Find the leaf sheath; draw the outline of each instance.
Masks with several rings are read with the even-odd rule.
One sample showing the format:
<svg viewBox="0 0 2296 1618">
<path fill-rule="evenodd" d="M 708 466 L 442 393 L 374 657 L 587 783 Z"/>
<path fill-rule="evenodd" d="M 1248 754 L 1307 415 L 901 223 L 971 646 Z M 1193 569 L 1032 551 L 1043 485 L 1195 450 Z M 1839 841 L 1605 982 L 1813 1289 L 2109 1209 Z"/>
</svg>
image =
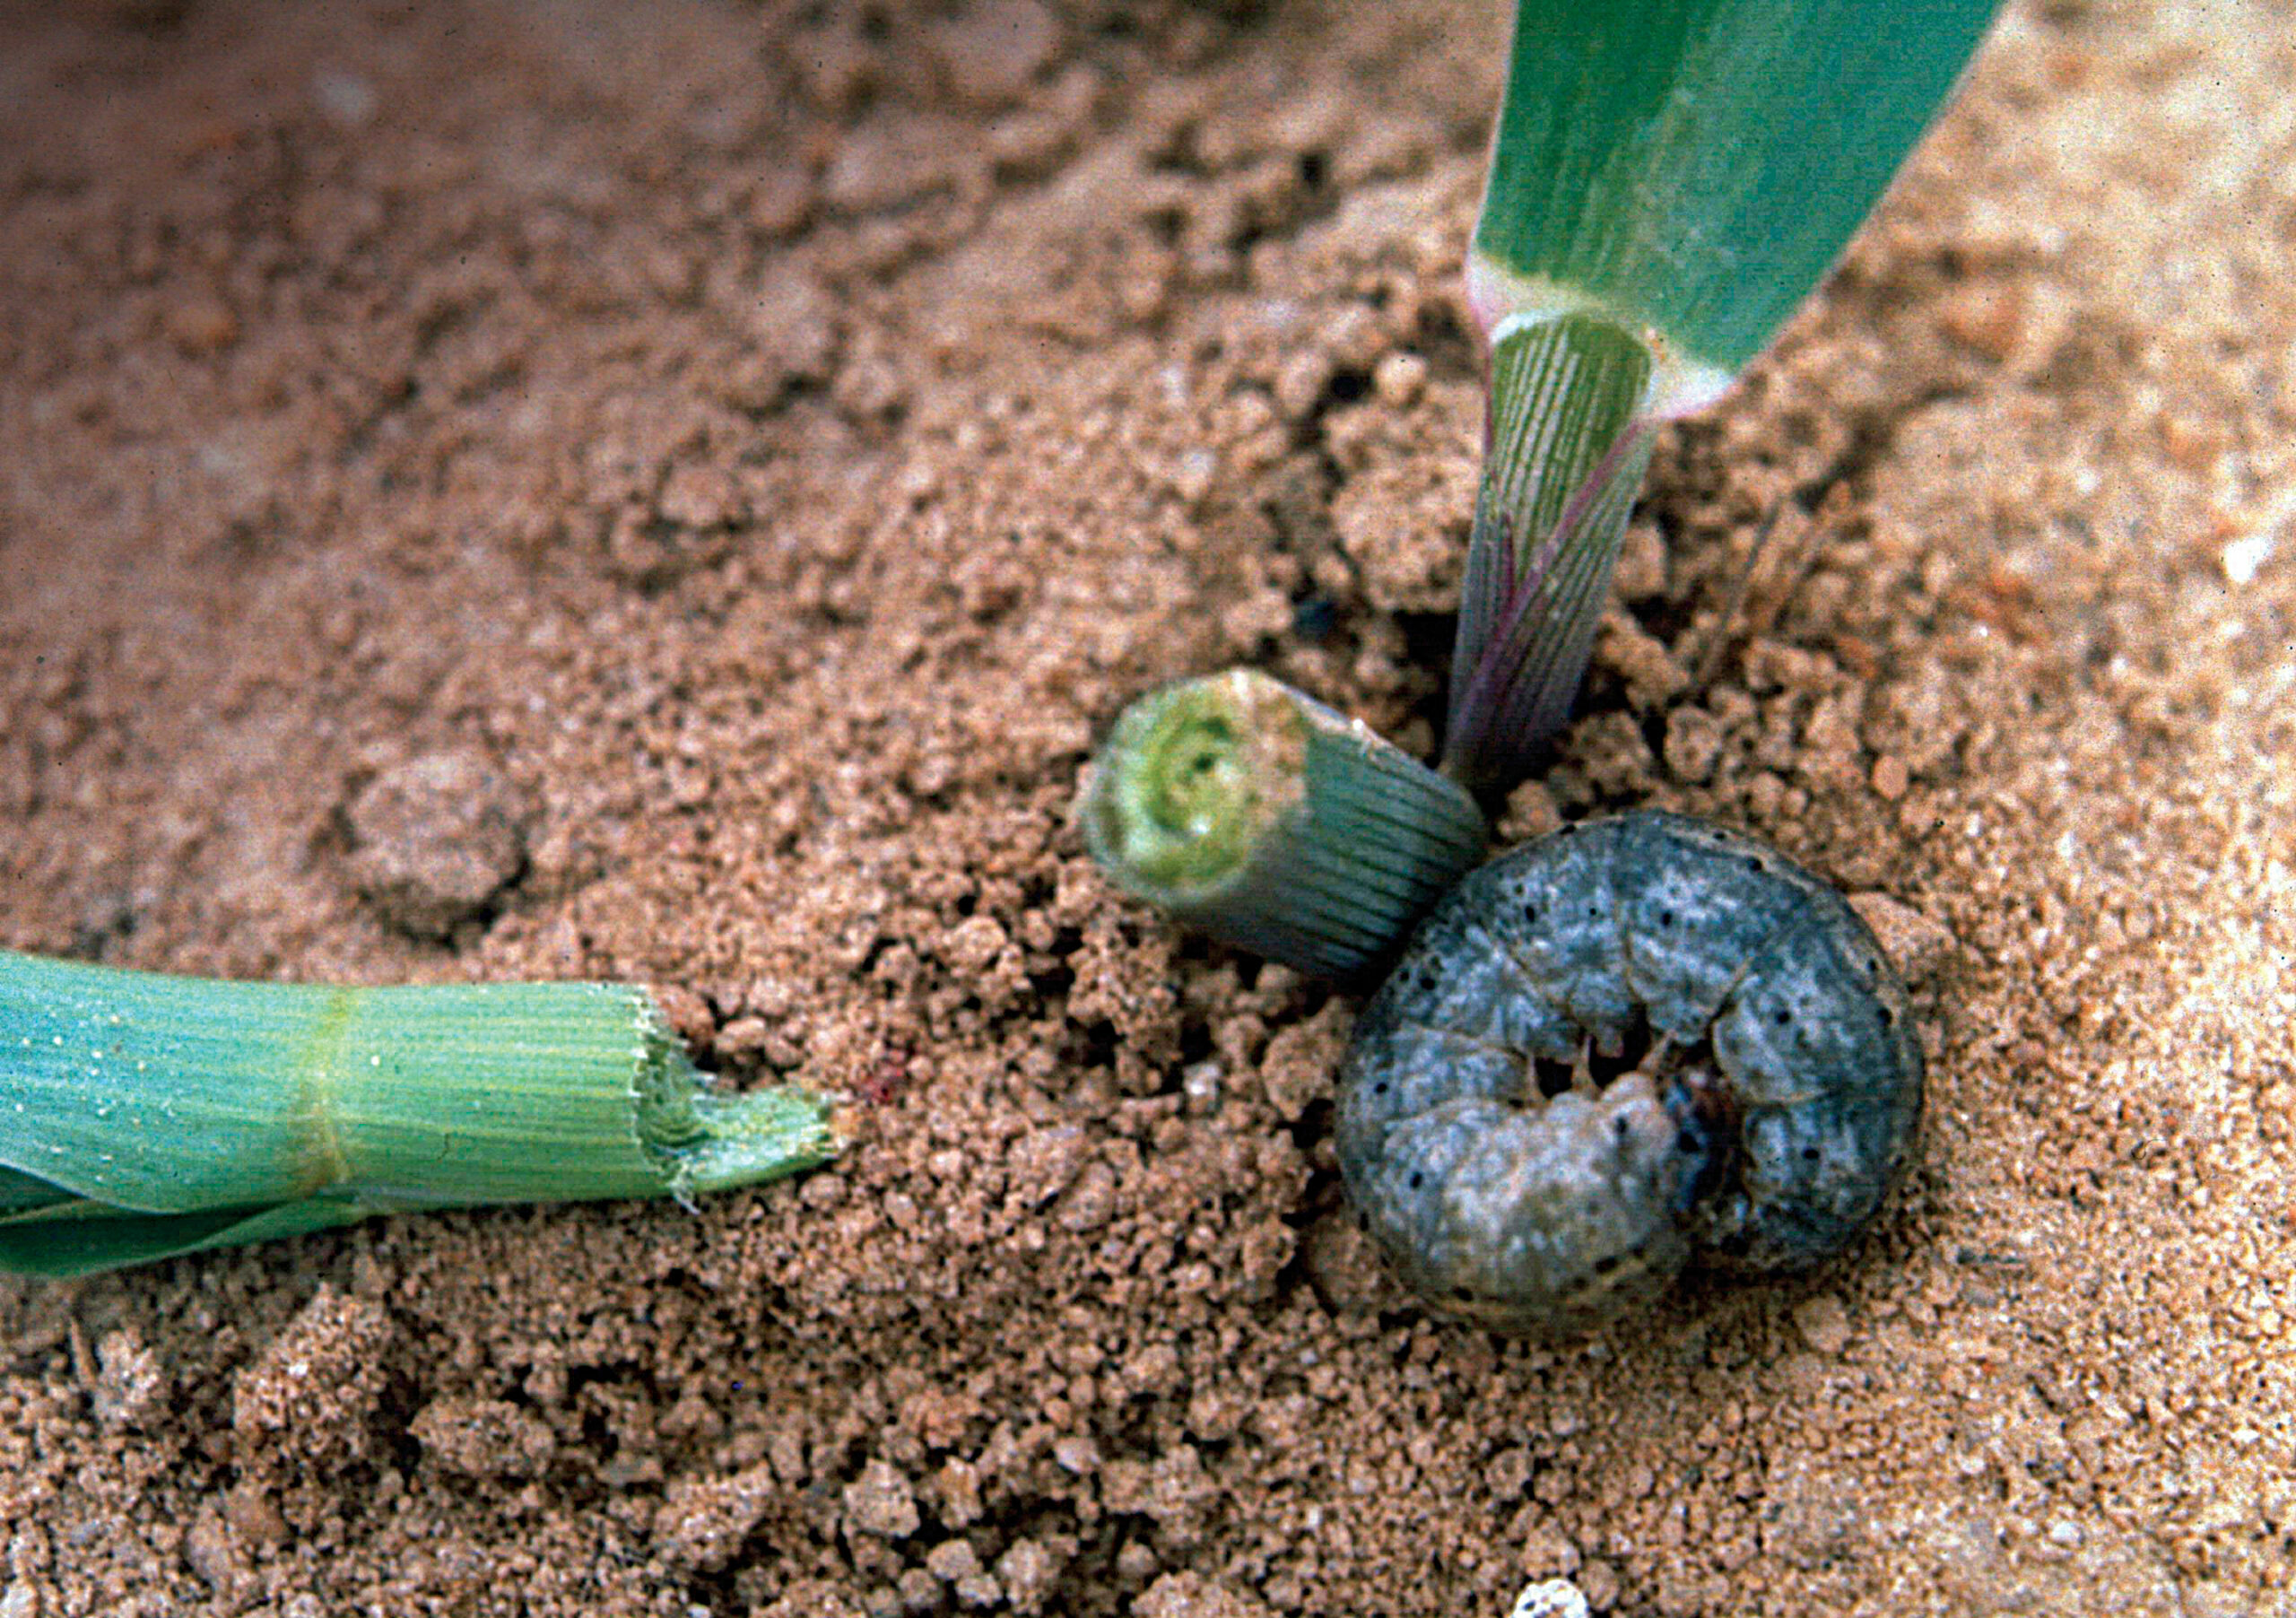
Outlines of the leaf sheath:
<svg viewBox="0 0 2296 1618">
<path fill-rule="evenodd" d="M 1500 796 L 1520 779 L 1564 718 L 1586 663 L 1610 573 L 1653 443 L 1644 412 L 1652 372 L 1651 354 L 1635 336 L 1594 316 L 1569 315 L 1548 320 L 1512 322 L 1500 332 L 1492 360 L 1490 431 L 1471 538 L 1454 661 L 1444 770 L 1480 796 Z"/>
</svg>

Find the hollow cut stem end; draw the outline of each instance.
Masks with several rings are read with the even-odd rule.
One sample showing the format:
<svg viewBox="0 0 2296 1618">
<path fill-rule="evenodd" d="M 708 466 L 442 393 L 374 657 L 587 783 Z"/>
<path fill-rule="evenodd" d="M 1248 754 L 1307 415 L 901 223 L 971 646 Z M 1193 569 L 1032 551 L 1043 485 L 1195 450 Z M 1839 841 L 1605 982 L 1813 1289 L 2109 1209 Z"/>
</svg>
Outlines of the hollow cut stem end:
<svg viewBox="0 0 2296 1618">
<path fill-rule="evenodd" d="M 1318 976 L 1350 976 L 1389 953 L 1440 893 L 1482 857 L 1488 835 L 1480 811 L 1464 790 L 1359 724 L 1257 671 L 1237 670 L 1174 684 L 1139 700 L 1120 718 L 1091 770 L 1078 809 L 1089 849 L 1118 886 L 1208 934 Z"/>
</svg>

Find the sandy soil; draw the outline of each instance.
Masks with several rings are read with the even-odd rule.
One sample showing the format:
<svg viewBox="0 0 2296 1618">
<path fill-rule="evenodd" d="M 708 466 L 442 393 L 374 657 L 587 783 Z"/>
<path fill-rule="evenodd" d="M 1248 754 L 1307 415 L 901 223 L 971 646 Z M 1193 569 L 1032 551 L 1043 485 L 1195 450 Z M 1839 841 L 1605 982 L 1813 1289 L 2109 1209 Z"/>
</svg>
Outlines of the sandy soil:
<svg viewBox="0 0 2296 1618">
<path fill-rule="evenodd" d="M 865 1139 L 835 1170 L 704 1206 L 612 1205 L 406 1219 L 65 1286 L 0 1280 L 0 1614 L 1500 1614 L 1526 1579 L 1564 1573 L 1616 1614 L 2280 1613 L 2296 1604 L 2293 744 L 2296 740 L 2296 34 L 2286 9 L 2020 0 L 1905 181 L 1771 361 L 1661 449 L 1581 719 L 1511 825 L 1648 801 L 1750 827 L 1866 898 L 1934 1021 L 1925 1166 L 1881 1231 L 1832 1271 L 1783 1286 L 1693 1287 L 1656 1317 L 1575 1348 L 1533 1347 L 1431 1322 L 1362 1261 L 1339 1209 L 1327 1118 L 1351 1001 L 1168 933 L 1095 879 L 1065 817 L 1094 731 L 1152 682 L 1251 660 L 1428 749 L 1474 475 L 1481 399 L 1457 275 L 1496 82 L 1497 8 L 987 0 L 972 6 L 250 5 L 14 5 L 0 32 L 0 944 L 158 969 L 353 981 L 587 975 L 652 980 L 731 1083 L 787 1073 L 866 1097 Z M 1734 614 L 1758 524 L 1783 513 Z"/>
</svg>

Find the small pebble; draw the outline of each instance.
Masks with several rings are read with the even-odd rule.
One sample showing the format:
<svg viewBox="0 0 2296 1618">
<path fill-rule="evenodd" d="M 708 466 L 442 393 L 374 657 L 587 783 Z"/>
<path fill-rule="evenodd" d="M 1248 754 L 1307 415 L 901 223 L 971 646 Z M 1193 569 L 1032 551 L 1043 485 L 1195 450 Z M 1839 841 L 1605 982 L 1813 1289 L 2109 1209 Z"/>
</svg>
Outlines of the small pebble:
<svg viewBox="0 0 2296 1618">
<path fill-rule="evenodd" d="M 1955 289 L 1940 300 L 1940 323 L 1948 335 L 1996 362 L 2005 361 L 2016 351 L 2025 326 L 2025 300 L 2022 292 L 2013 285 L 1972 283 Z"/>
<path fill-rule="evenodd" d="M 1554 1579 L 1533 1583 L 1519 1592 L 1509 1618 L 1588 1618 L 1590 1608 L 1587 1596 L 1577 1586 L 1567 1579 Z"/>
<path fill-rule="evenodd" d="M 888 1539 L 901 1539 L 916 1531 L 921 1519 L 909 1483 L 900 1473 L 881 1458 L 868 1461 L 859 1479 L 846 1487 L 841 1495 L 848 1530 Z"/>
<path fill-rule="evenodd" d="M 157 1354 L 133 1331 L 117 1330 L 106 1334 L 96 1351 L 100 1369 L 90 1398 L 100 1422 L 106 1427 L 132 1429 L 144 1426 L 154 1411 L 165 1413 L 172 1397 L 170 1381 Z"/>
<path fill-rule="evenodd" d="M 1613 587 L 1621 599 L 1631 604 L 1663 596 L 1668 586 L 1668 567 L 1665 540 L 1654 524 L 1646 521 L 1631 524 L 1623 537 L 1613 571 Z"/>
<path fill-rule="evenodd" d="M 1793 1317 L 1796 1329 L 1813 1350 L 1827 1356 L 1838 1356 L 1846 1347 L 1851 1333 L 1846 1310 L 1840 1300 L 1832 1293 L 1819 1293 L 1795 1308 Z"/>
<path fill-rule="evenodd" d="M 978 1555 L 968 1542 L 961 1539 L 952 1539 L 934 1547 L 926 1556 L 926 1568 L 943 1582 L 951 1583 L 978 1576 L 982 1571 Z"/>
<path fill-rule="evenodd" d="M 1309 415 L 1320 400 L 1332 375 L 1332 363 L 1328 356 L 1313 351 L 1294 354 L 1279 369 L 1274 389 L 1278 408 L 1287 420 L 1299 421 Z"/>
<path fill-rule="evenodd" d="M 2275 547 L 2274 537 L 2269 535 L 2247 535 L 2227 543 L 2221 552 L 2221 565 L 2227 581 L 2235 586 L 2245 586 L 2253 580 L 2261 568 L 2271 557 Z"/>
<path fill-rule="evenodd" d="M 1662 747 L 1662 756 L 1669 771 L 1681 780 L 1699 783 L 1710 778 L 1721 751 L 1723 734 L 1718 719 L 1701 707 L 1687 705 L 1674 709 L 1669 715 Z"/>
<path fill-rule="evenodd" d="M 1374 393 L 1381 404 L 1395 409 L 1405 408 L 1416 403 L 1423 390 L 1428 373 L 1427 361 L 1416 354 L 1393 351 L 1378 360 L 1372 377 Z"/>
<path fill-rule="evenodd" d="M 1058 1563 L 1042 1545 L 1029 1537 L 1014 1541 L 995 1563 L 995 1574 L 1007 1600 L 1021 1613 L 1039 1610 L 1058 1570 Z"/>
<path fill-rule="evenodd" d="M 384 770 L 358 794 L 348 810 L 353 878 L 386 922 L 414 936 L 444 937 L 463 922 L 475 918 L 517 875 L 526 862 L 526 831 L 533 807 L 517 785 L 474 751 L 456 750 L 423 754 Z"/>
</svg>

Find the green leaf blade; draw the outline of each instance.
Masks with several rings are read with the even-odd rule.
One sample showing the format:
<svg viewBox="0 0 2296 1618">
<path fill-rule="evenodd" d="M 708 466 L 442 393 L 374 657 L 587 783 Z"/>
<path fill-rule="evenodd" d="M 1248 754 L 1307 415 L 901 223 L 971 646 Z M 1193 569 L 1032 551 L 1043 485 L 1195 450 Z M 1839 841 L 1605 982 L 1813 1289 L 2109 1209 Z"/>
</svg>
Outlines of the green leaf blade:
<svg viewBox="0 0 2296 1618">
<path fill-rule="evenodd" d="M 1662 367 L 1659 414 L 1679 413 L 1706 403 L 1760 350 L 1833 263 L 1946 96 L 1990 21 L 1994 0 L 1941 0 L 1922 7 L 1846 0 L 1521 0 L 1486 196 L 1471 248 L 1470 296 L 1487 328 L 1511 313 L 1594 312 L 1647 332 Z"/>
<path fill-rule="evenodd" d="M 213 1249 L 305 1234 L 359 1222 L 381 1210 L 340 1198 L 313 1198 L 271 1207 L 177 1214 L 119 1214 L 109 1209 L 84 1205 L 76 1215 L 34 1222 L 0 1222 L 0 1270 L 52 1279 L 67 1279 Z"/>
</svg>

